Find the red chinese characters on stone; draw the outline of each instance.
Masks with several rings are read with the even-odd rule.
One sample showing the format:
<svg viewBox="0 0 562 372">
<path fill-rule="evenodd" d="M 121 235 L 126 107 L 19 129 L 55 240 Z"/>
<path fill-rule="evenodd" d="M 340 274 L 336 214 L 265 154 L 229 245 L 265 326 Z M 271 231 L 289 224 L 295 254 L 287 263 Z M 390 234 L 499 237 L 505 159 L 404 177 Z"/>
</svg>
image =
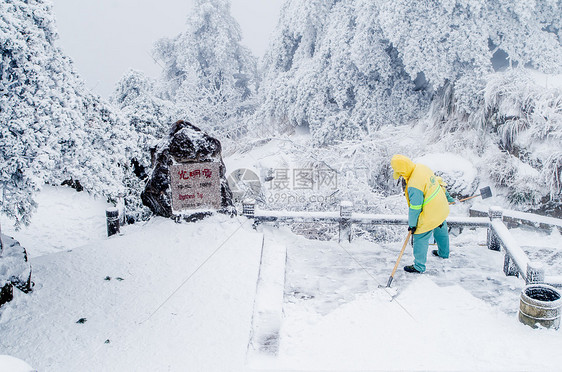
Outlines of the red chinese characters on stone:
<svg viewBox="0 0 562 372">
<path fill-rule="evenodd" d="M 189 176 L 187 171 L 183 170 L 179 171 L 178 173 L 180 181 L 181 179 L 185 180 L 189 179 Z"/>
<path fill-rule="evenodd" d="M 207 178 L 210 178 L 212 175 L 212 170 L 208 169 L 204 169 L 202 170 L 202 171 L 199 169 L 189 172 L 185 170 L 180 170 L 178 173 L 180 181 L 181 180 L 187 180 L 191 178 L 200 177 L 202 175 Z"/>
<path fill-rule="evenodd" d="M 202 163 L 196 163 L 174 164 L 170 169 L 170 185 L 172 193 L 172 209 L 177 212 L 193 209 L 202 208 L 208 208 L 217 209 L 221 207 L 221 195 L 220 164 L 213 162 L 206 162 Z"/>
</svg>

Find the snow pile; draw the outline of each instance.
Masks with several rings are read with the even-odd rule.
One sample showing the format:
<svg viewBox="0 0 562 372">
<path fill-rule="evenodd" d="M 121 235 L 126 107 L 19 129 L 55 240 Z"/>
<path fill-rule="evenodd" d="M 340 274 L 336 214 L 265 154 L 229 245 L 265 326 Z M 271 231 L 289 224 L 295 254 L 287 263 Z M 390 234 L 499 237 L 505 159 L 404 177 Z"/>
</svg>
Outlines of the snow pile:
<svg viewBox="0 0 562 372">
<path fill-rule="evenodd" d="M 105 237 L 107 235 L 105 209 L 112 206 L 103 200 L 94 198 L 85 192 L 78 193 L 74 189 L 63 187 L 44 186 L 41 192 L 37 194 L 37 201 L 39 205 L 33 219 L 32 225 L 23 227 L 16 232 L 12 224 L 3 219 L 2 224 L 3 233 L 10 236 L 14 236 L 27 251 L 28 255 L 32 258 L 47 254 L 71 249 Z"/>
<path fill-rule="evenodd" d="M 461 156 L 451 153 L 430 153 L 422 156 L 416 159 L 415 162 L 424 164 L 434 171 L 436 175 L 441 176 L 447 185 L 447 189 L 453 196 L 460 197 L 458 196 L 467 197 L 473 195 L 475 192 L 479 182 L 476 169 L 472 163 Z"/>
<path fill-rule="evenodd" d="M 25 362 L 17 358 L 6 355 L 0 355 L 0 372 L 34 372 L 38 371 L 34 369 Z"/>
<path fill-rule="evenodd" d="M 514 316 L 509 316 L 469 294 L 459 286 L 439 287 L 426 276 L 421 276 L 392 301 L 390 296 L 381 289 L 362 295 L 324 316 L 304 310 L 293 312 L 293 317 L 287 320 L 282 330 L 279 362 L 282 368 L 293 369 L 338 370 L 412 370 L 414 366 L 416 370 L 524 370 L 550 370 L 562 364 L 562 357 L 557 351 L 562 345 L 562 341 L 555 330 L 535 330 L 520 324 Z"/>
</svg>

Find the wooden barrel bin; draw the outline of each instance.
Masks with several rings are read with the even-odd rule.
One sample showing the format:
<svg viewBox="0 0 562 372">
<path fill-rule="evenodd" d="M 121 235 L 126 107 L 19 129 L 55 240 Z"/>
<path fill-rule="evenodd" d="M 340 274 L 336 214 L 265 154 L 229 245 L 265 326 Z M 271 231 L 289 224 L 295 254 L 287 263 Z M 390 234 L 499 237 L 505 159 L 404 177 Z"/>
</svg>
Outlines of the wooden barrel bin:
<svg viewBox="0 0 562 372">
<path fill-rule="evenodd" d="M 525 287 L 521 293 L 520 302 L 519 319 L 521 323 L 528 325 L 537 329 L 539 325 L 546 328 L 551 328 L 558 329 L 560 324 L 562 301 L 562 296 L 559 291 L 550 285 L 542 284 L 532 284 Z"/>
</svg>

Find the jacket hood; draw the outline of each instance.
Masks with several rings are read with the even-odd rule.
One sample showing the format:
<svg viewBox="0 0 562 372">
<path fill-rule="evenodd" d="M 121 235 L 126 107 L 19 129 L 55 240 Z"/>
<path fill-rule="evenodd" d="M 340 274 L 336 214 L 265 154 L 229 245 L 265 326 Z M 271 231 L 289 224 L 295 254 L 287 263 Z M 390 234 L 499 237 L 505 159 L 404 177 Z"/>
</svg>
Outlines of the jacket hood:
<svg viewBox="0 0 562 372">
<path fill-rule="evenodd" d="M 394 179 L 398 179 L 401 175 L 407 182 L 409 179 L 411 174 L 415 168 L 415 164 L 407 157 L 403 155 L 397 154 L 392 157 L 391 161 L 391 165 L 394 171 L 393 176 Z"/>
</svg>

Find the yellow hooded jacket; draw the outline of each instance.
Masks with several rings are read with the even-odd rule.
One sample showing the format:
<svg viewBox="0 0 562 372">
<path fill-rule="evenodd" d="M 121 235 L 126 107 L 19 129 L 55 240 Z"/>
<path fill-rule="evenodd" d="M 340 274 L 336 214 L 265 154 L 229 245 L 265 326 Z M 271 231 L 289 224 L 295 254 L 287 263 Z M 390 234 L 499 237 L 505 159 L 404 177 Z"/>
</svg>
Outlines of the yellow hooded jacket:
<svg viewBox="0 0 562 372">
<path fill-rule="evenodd" d="M 447 199 L 444 190 L 439 184 L 438 179 L 428 167 L 422 164 L 414 164 L 407 156 L 397 154 L 393 156 L 391 160 L 391 165 L 394 170 L 393 178 L 397 179 L 401 176 L 405 179 L 406 183 L 405 194 L 410 210 L 410 215 L 416 215 L 420 211 L 416 226 L 415 234 L 420 234 L 432 230 L 442 224 L 449 214 L 449 208 Z M 423 194 L 423 200 L 421 204 L 411 205 L 410 198 L 410 188 L 420 190 Z"/>
</svg>

